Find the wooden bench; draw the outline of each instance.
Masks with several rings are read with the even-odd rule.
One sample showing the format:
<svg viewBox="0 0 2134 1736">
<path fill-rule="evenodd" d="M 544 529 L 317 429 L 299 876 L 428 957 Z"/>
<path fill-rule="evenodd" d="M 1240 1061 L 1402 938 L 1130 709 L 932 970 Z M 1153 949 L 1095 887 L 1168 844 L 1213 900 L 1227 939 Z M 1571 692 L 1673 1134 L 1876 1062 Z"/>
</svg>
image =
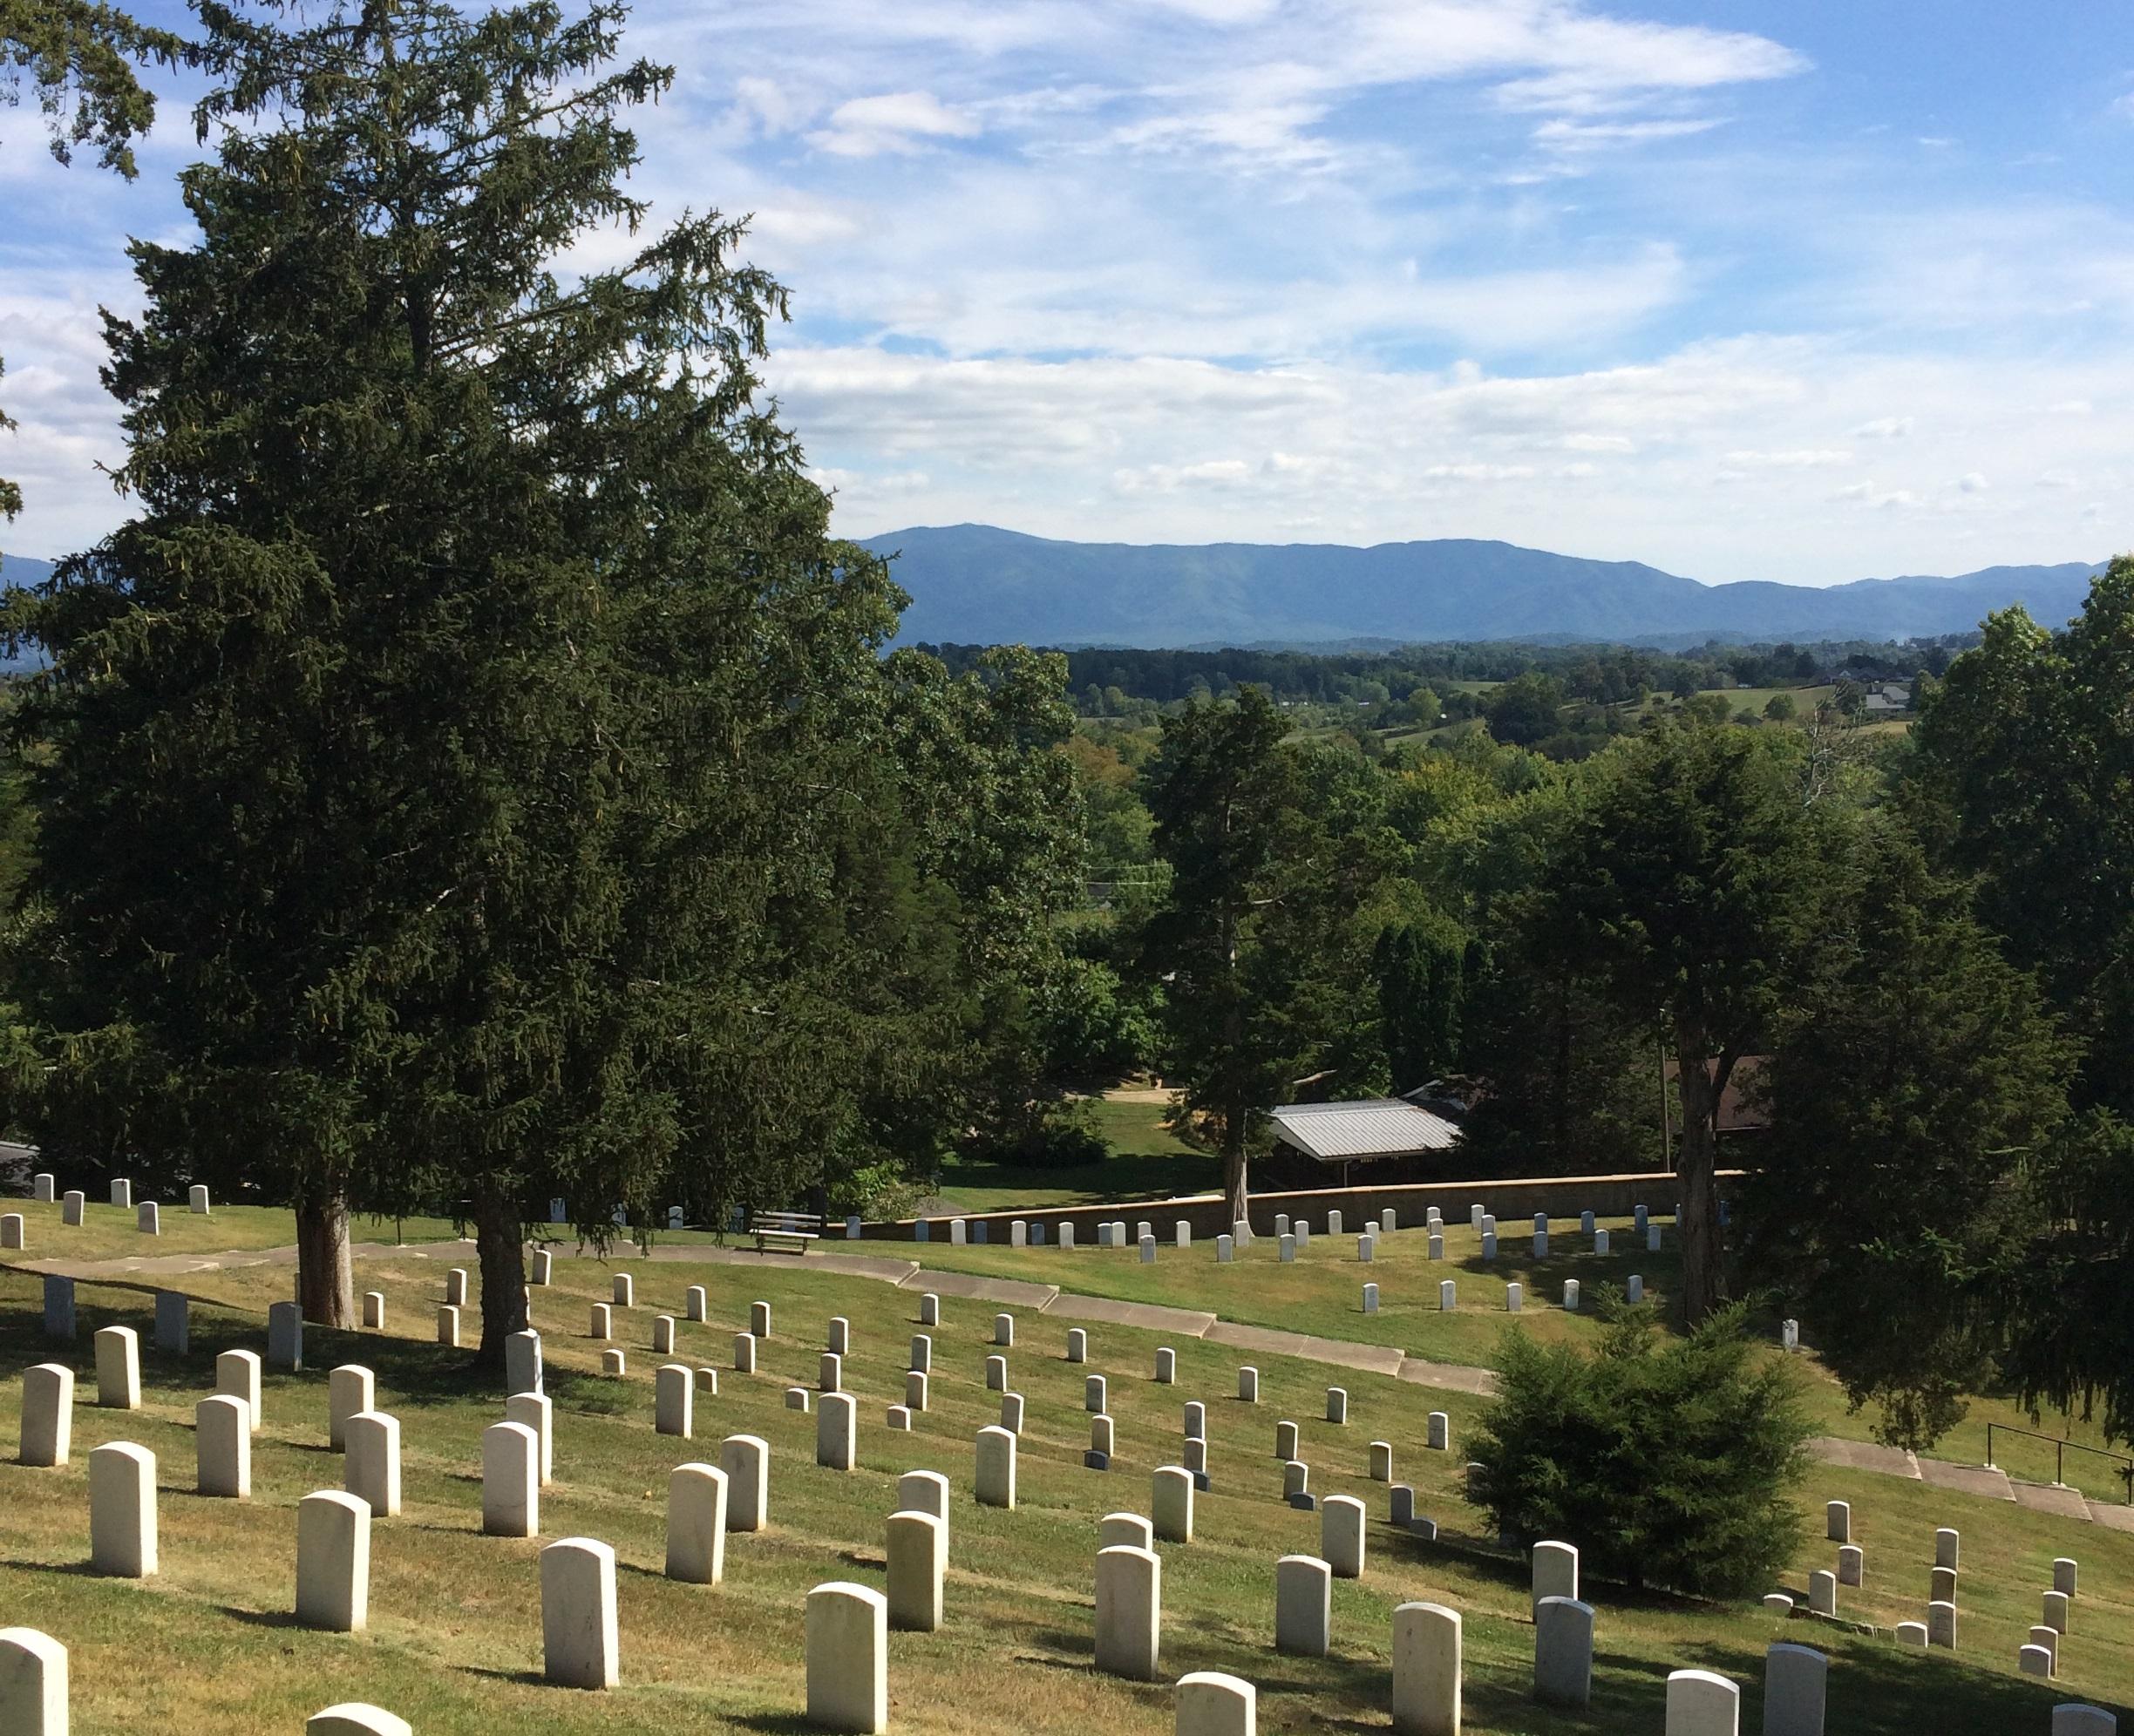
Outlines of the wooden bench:
<svg viewBox="0 0 2134 1736">
<path fill-rule="evenodd" d="M 756 1212 L 751 1215 L 751 1227 L 758 1251 L 784 1251 L 804 1256 L 809 1244 L 822 1235 L 825 1220 L 820 1214 L 786 1212 Z"/>
</svg>

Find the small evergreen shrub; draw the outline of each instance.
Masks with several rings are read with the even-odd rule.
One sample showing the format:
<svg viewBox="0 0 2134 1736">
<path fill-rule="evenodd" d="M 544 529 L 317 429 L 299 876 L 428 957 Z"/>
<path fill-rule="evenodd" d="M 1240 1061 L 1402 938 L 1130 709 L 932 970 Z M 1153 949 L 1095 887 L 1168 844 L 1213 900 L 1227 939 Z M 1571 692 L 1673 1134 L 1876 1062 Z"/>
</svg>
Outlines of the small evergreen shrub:
<svg viewBox="0 0 2134 1736">
<path fill-rule="evenodd" d="M 1687 1339 L 1663 1339 L 1649 1305 L 1628 1306 L 1608 1296 L 1601 1303 L 1606 1323 L 1597 1353 L 1541 1345 L 1522 1331 L 1505 1333 L 1499 1362 L 1500 1395 L 1476 1435 L 1471 1457 L 1485 1469 L 1484 1504 L 1499 1531 L 1527 1543 L 1553 1538 L 1579 1547 L 1583 1571 L 1629 1584 L 1709 1597 L 1737 1597 L 1767 1590 L 1794 1555 L 1803 1523 L 1791 1495 L 1806 1475 L 1809 1425 L 1794 1371 L 1780 1358 L 1760 1353 L 1744 1335 L 1741 1306 L 1718 1311 Z"/>
</svg>

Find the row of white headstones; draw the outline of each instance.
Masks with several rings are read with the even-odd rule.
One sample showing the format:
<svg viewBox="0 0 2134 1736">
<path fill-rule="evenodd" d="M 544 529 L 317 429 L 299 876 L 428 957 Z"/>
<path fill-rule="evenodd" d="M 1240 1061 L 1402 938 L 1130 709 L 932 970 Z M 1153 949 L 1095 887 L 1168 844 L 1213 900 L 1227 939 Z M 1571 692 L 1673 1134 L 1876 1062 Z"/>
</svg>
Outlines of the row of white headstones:
<svg viewBox="0 0 2134 1736">
<path fill-rule="evenodd" d="M 32 1177 L 32 1201 L 42 1204 L 60 1203 L 63 1226 L 79 1227 L 85 1221 L 86 1204 L 85 1194 L 75 1190 L 56 1197 L 56 1177 L 41 1171 Z M 131 1180 L 121 1178 L 110 1183 L 110 1204 L 115 1207 L 136 1210 L 136 1226 L 142 1234 L 160 1235 L 160 1205 L 153 1200 L 134 1202 Z M 0 1251 L 23 1251 L 27 1247 L 26 1222 L 22 1213 L 0 1214 Z M 188 1209 L 194 1215 L 212 1216 L 208 1188 L 196 1183 L 188 1189 Z"/>
<path fill-rule="evenodd" d="M 1961 1533 L 1955 1528 L 1937 1529 L 1926 1621 L 1899 1623 L 1895 1635 L 1901 1644 L 1957 1649 L 1958 1617 L 1957 1590 Z M 2078 1562 L 2063 1556 L 2052 1562 L 2052 1587 L 2042 1594 L 2040 1623 L 2032 1626 L 2018 1653 L 2018 1668 L 2024 1673 L 2049 1678 L 2057 1675 L 2062 1639 L 2071 1631 L 2072 1606 L 2078 1590 Z M 1826 1538 L 1838 1544 L 1837 1568 L 1813 1572 L 1810 1583 L 1810 1610 L 1816 1615 L 1836 1617 L 1840 1586 L 1860 1587 L 1866 1583 L 1866 1550 L 1852 1542 L 1851 1503 L 1833 1500 L 1826 1504 Z M 1785 1593 L 1773 1593 L 1764 1598 L 1767 1607 L 1791 1609 L 1793 1602 Z"/>
<path fill-rule="evenodd" d="M 486 1433 L 484 1445 L 484 1529 L 500 1535 L 537 1535 L 538 1488 L 547 1480 L 553 1450 L 547 1401 L 540 1394 L 539 1335 L 525 1332 L 511 1336 L 506 1354 L 514 1390 L 506 1421 Z M 349 1450 L 349 1495 L 364 1509 L 365 1581 L 370 1510 L 398 1511 L 398 1421 L 371 1409 L 371 1372 L 350 1364 L 330 1376 L 330 1427 L 335 1447 Z M 218 1358 L 218 1395 L 200 1407 L 202 1492 L 242 1495 L 248 1492 L 248 1441 L 258 1418 L 259 1361 L 253 1353 L 235 1351 Z M 841 1389 L 841 1361 L 850 1346 L 849 1321 L 833 1319 L 818 1382 L 825 1397 L 817 1426 L 818 1463 L 848 1469 L 855 1461 L 855 1401 Z M 1022 1395 L 1008 1391 L 1005 1358 L 986 1359 L 987 1386 L 1003 1394 L 1002 1423 L 982 1432 L 978 1443 L 978 1498 L 988 1504 L 1013 1506 L 1016 1441 L 1023 1422 Z M 65 1462 L 65 1419 L 71 1401 L 71 1372 L 46 1364 L 25 1375 L 24 1461 Z M 1167 1541 L 1190 1541 L 1194 1473 L 1206 1474 L 1206 1407 L 1196 1402 L 1186 1406 L 1186 1465 L 1159 1469 L 1152 1500 L 1159 1535 Z M 670 1363 L 656 1371 L 656 1426 L 663 1434 L 690 1435 L 693 1392 L 717 1389 L 717 1370 Z M 1322 1545 L 1329 1576 L 1355 1577 L 1363 1571 L 1363 1512 L 1362 1502 L 1336 1495 L 1322 1510 Z M 100 1402 L 130 1407 L 139 1403 L 138 1345 L 131 1328 L 113 1327 L 97 1334 Z M 314 1521 L 322 1555 L 335 1564 L 319 1578 L 326 1625 L 364 1599 L 343 1589 L 341 1563 L 353 1550 L 339 1541 L 350 1524 L 321 1511 Z M 891 1407 L 889 1426 L 908 1429 L 911 1410 L 925 1410 L 933 1340 L 914 1334 L 904 1407 Z M 281 1304 L 269 1310 L 269 1358 L 292 1368 L 302 1366 L 302 1318 L 294 1304 Z M 1296 1425 L 1277 1425 L 1276 1454 L 1284 1462 L 1285 1497 L 1308 1506 L 1308 1468 L 1295 1459 Z M 1557 1563 L 1570 1559 L 1571 1602 L 1575 1602 L 1576 1553 L 1569 1545 L 1544 1543 L 1535 1551 L 1537 1624 L 1545 1585 L 1561 1578 Z M 186 1348 L 185 1298 L 167 1292 L 157 1298 L 157 1338 L 167 1348 Z M 467 1273 L 450 1270 L 437 1326 L 439 1343 L 458 1344 L 458 1311 L 467 1300 Z M 1111 1451 L 1104 1376 L 1085 1381 L 1085 1407 L 1093 1412 L 1092 1454 Z M 615 1274 L 611 1304 L 594 1307 L 590 1334 L 603 1340 L 612 1337 L 612 1310 L 635 1306 L 633 1278 Z M 752 1373 L 756 1341 L 770 1333 L 769 1304 L 752 1305 L 750 1333 L 736 1335 L 735 1366 Z M 117 1540 L 112 1558 L 126 1559 L 139 1516 L 122 1498 L 112 1505 Z M 2047 1594 L 2048 1621 L 2057 1612 L 2063 1624 L 2075 1563 L 2056 1563 L 2056 1591 Z M 2038 1640 L 2041 1631 L 2064 1632 L 2059 1629 L 2035 1630 L 2021 1661 L 2025 1670 L 2049 1675 L 2057 1656 Z M 54 1335 L 72 1337 L 71 1281 L 47 1278 L 46 1325 L 54 1331 L 54 1290 L 64 1290 L 64 1331 Z M 1414 1519 L 1412 1489 L 1395 1485 L 1394 1522 L 1435 1532 L 1429 1521 Z M 1391 1481 L 1391 1444 L 1375 1441 L 1369 1454 L 1373 1480 Z M 655 1353 L 673 1353 L 676 1326 L 672 1316 L 654 1321 Z M 1448 1449 L 1451 1434 L 1446 1413 L 1430 1414 L 1430 1447 Z M 1327 1420 L 1345 1423 L 1349 1394 L 1339 1387 L 1328 1388 Z M 1811 1588 L 1811 1606 L 1819 1613 L 1834 1613 L 1834 1583 L 1824 1608 L 1824 1583 L 1835 1577 L 1818 1573 Z M 365 1326 L 383 1328 L 384 1296 L 373 1291 L 364 1297 Z M 708 1298 L 703 1286 L 691 1286 L 686 1298 L 689 1319 L 706 1319 Z M 1157 1353 L 1155 1380 L 1173 1380 L 1176 1354 L 1166 1347 Z M 1013 1346 L 1013 1315 L 996 1315 L 994 1343 Z M 147 1455 L 148 1557 L 153 1558 L 153 1460 Z M 1068 1360 L 1086 1360 L 1086 1333 L 1079 1327 L 1069 1333 Z M 1239 1396 L 1257 1400 L 1257 1370 L 1239 1370 Z M 940 1299 L 931 1293 L 921 1299 L 921 1324 L 938 1323 Z M 1954 1645 L 1954 1596 L 1947 1600 L 1946 1637 L 1934 1643 Z M 605 1372 L 623 1373 L 623 1352 L 603 1353 Z M 550 1259 L 544 1251 L 535 1256 L 534 1282 L 546 1284 Z M 808 1409 L 807 1389 L 796 1387 L 786 1394 L 790 1407 Z M 1596 1234 L 1598 1251 L 1606 1251 L 1606 1230 L 1594 1231 L 1590 1212 L 1581 1228 Z M 109 1475 L 129 1489 L 138 1482 L 138 1464 L 120 1479 L 116 1468 Z M 1546 1249 L 1546 1217 L 1537 1215 L 1537 1253 Z M 92 1553 L 95 1556 L 95 1455 L 92 1454 Z M 736 1436 L 727 1445 L 746 1455 L 756 1437 Z M 235 1427 L 241 1403 L 248 1407 L 251 1429 Z M 1491 1220 L 1478 1204 L 1475 1223 L 1488 1237 Z M 1546 1695 L 1542 1659 L 1537 1650 L 1537 1690 Z M 1586 1675 L 1590 1676 L 1590 1619 L 1587 1620 Z M 1431 1207 L 1433 1258 L 1440 1227 Z M 1927 1633 L 1946 1602 L 1936 1597 Z M 300 1614 L 303 1600 L 300 1524 Z M 1844 1503 L 1832 1503 L 1832 1528 Z M 1337 1212 L 1329 1230 L 1339 1233 Z M 1294 1564 L 1318 1558 L 1287 1557 Z"/>
<path fill-rule="evenodd" d="M 879 1731 L 887 1726 L 887 1629 L 940 1626 L 948 1548 L 948 1479 L 934 1471 L 902 1477 L 887 1531 L 888 1594 L 840 1581 L 816 1588 L 806 1599 L 807 1718 L 825 1729 Z M 350 1632 L 366 1624 L 370 1518 L 398 1512 L 398 1421 L 375 1410 L 372 1371 L 344 1364 L 329 1374 L 329 1441 L 348 1455 L 344 1491 L 318 1491 L 298 1502 L 296 1616 L 314 1626 Z M 1205 1467 L 1206 1406 L 1185 1407 L 1189 1463 L 1154 1472 L 1150 1517 L 1113 1513 L 1099 1523 L 1095 1649 L 1099 1669 L 1138 1679 L 1154 1679 L 1161 1633 L 1160 1563 L 1153 1543 L 1191 1543 L 1195 1469 Z M 723 1576 L 725 1533 L 758 1529 L 767 1517 L 769 1447 L 757 1436 L 733 1435 L 722 1443 L 721 1465 L 680 1465 L 669 1477 L 667 1573 L 679 1580 L 716 1583 Z M 612 1686 L 619 1668 L 612 1548 L 575 1537 L 548 1545 L 540 1556 L 546 1670 L 550 1680 L 578 1686 Z M 531 1380 L 483 1437 L 483 1529 L 491 1535 L 538 1536 L 539 1489 L 553 1474 L 551 1413 L 541 1387 L 539 1335 L 514 1335 L 511 1374 Z M 1568 1543 L 1541 1542 L 1532 1556 L 1537 1699 L 1580 1707 L 1590 1699 L 1594 1610 L 1580 1599 L 1578 1551 Z M 89 1455 L 92 1570 L 135 1578 L 156 1572 L 155 1460 L 145 1448 L 117 1441 Z M 1363 1503 L 1335 1495 L 1322 1507 L 1322 1556 L 1286 1556 L 1276 1563 L 1276 1649 L 1323 1656 L 1330 1644 L 1330 1579 L 1363 1572 Z M 1405 1604 L 1394 1612 L 1395 1728 L 1458 1732 L 1460 1617 L 1438 1604 Z M 202 1493 L 248 1495 L 250 1436 L 260 1427 L 259 1357 L 241 1349 L 217 1357 L 217 1394 L 200 1402 L 196 1417 Z M 65 1651 L 47 1637 L 17 1629 L 0 1636 L 0 1714 L 43 1736 L 65 1715 Z M 1766 1672 L 1767 1733 L 1821 1733 L 1827 1663 L 1812 1647 L 1773 1645 Z M 23 1461 L 63 1466 L 71 1427 L 72 1370 L 48 1363 L 24 1374 Z M 1739 1687 L 1710 1672 L 1680 1671 L 1668 1679 L 1667 1729 L 1679 1736 L 1738 1731 Z M 1179 1728 L 1225 1735 L 1254 1728 L 1254 1690 L 1236 1678 L 1203 1672 L 1178 1684 Z M 851 1468 L 855 1400 L 834 1387 L 852 1339 L 848 1319 L 829 1323 L 817 1462 Z M 139 1343 L 133 1328 L 108 1326 L 96 1335 L 99 1403 L 125 1409 L 139 1405 Z M 1017 1430 L 996 1425 L 978 1434 L 975 1495 L 981 1504 L 1013 1509 Z M 666 1435 L 691 1434 L 690 1394 L 716 1371 L 669 1363 L 659 1371 L 655 1427 Z M 372 1706 L 331 1707 L 307 1726 L 323 1733 L 384 1733 L 408 1726 Z M 2053 1736 L 2087 1736 L 2117 1728 L 2102 1709 L 2069 1704 L 2054 1710 Z M 1302 1494 L 1293 1422 L 1276 1427 L 1288 1495 Z M 1937 1535 L 1937 1572 L 1954 1572 L 1955 1533 Z M 913 1374 L 931 1372 L 933 1339 L 912 1339 Z M 1371 1443 L 1372 1477 L 1390 1479 L 1390 1444 Z M 769 1304 L 752 1305 L 749 1343 L 770 1334 Z M 1087 1377 L 1086 1407 L 1103 1410 L 1106 1377 Z M 1328 1420 L 1347 1421 L 1347 1393 L 1329 1388 Z M 1013 1346 L 1014 1317 L 995 1316 L 994 1344 Z M 612 1306 L 634 1306 L 634 1282 L 618 1273 Z M 1005 1389 L 1005 1358 L 987 1357 L 987 1386 Z M 1431 1445 L 1450 1447 L 1444 1413 L 1431 1414 Z M 1070 1331 L 1068 1360 L 1087 1360 L 1086 1332 Z M 1831 1534 L 1849 1533 L 1849 1508 L 1831 1505 Z M 1257 1399 L 1257 1370 L 1240 1370 L 1240 1396 Z M 922 1324 L 939 1324 L 939 1297 L 922 1298 Z M 1174 1375 L 1174 1357 L 1159 1351 L 1156 1379 Z M 465 1294 L 466 1273 L 453 1270 L 445 1292 Z M 693 1286 L 688 1311 L 703 1317 L 703 1287 Z"/>
</svg>

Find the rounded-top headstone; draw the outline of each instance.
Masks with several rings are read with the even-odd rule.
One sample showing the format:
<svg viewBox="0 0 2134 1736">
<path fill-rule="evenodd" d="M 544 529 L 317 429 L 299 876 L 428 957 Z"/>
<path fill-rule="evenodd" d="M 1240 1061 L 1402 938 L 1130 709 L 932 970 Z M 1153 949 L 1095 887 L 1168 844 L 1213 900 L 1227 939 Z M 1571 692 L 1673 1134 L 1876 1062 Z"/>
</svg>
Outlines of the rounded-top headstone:
<svg viewBox="0 0 2134 1736">
<path fill-rule="evenodd" d="M 1462 1617 L 1450 1607 L 1425 1602 L 1410 1602 L 1396 1606 L 1392 1618 L 1393 1727 L 1399 1736 L 1458 1736 L 1461 1727 Z"/>
<path fill-rule="evenodd" d="M 349 1702 L 329 1707 L 307 1719 L 303 1736 L 413 1736 L 413 1726 L 398 1715 L 367 1704 Z"/>
<path fill-rule="evenodd" d="M 1256 1692 L 1253 1685 L 1235 1677 L 1217 1672 L 1193 1672 L 1180 1677 L 1174 1690 L 1174 1726 L 1176 1736 L 1254 1736 L 1256 1730 Z"/>
<path fill-rule="evenodd" d="M 1535 1608 L 1535 1695 L 1544 1702 L 1576 1709 L 1590 1704 L 1594 1613 L 1591 1605 L 1573 1598 L 1553 1596 L 1541 1599 Z"/>
<path fill-rule="evenodd" d="M 1151 1680 L 1156 1678 L 1160 1644 L 1161 1606 L 1161 1560 L 1152 1550 L 1117 1545 L 1098 1550 L 1096 1566 L 1095 1665 L 1100 1672 L 1132 1679 Z"/>
<path fill-rule="evenodd" d="M 824 1730 L 871 1736 L 886 1729 L 887 1721 L 887 1600 L 881 1592 L 850 1582 L 833 1582 L 814 1587 L 806 1596 L 805 1631 L 806 1722 Z"/>
<path fill-rule="evenodd" d="M 0 1729 L 14 1736 L 65 1736 L 69 1726 L 68 1653 L 65 1645 L 51 1637 L 25 1627 L 0 1628 Z"/>
<path fill-rule="evenodd" d="M 610 1545 L 588 1538 L 565 1538 L 547 1545 L 539 1554 L 545 1678 L 554 1685 L 595 1690 L 613 1688 L 619 1676 L 619 1648 L 615 1596 L 615 1556 Z"/>
<path fill-rule="evenodd" d="M 729 1477 L 727 1529 L 737 1532 L 754 1532 L 767 1523 L 770 1448 L 760 1437 L 744 1434 L 726 1437 L 721 1443 L 720 1465 Z"/>
<path fill-rule="evenodd" d="M 1316 1556 L 1288 1555 L 1277 1559 L 1275 1578 L 1275 1647 L 1278 1652 L 1295 1656 L 1324 1657 L 1330 1646 L 1331 1569 L 1329 1563 Z"/>
<path fill-rule="evenodd" d="M 1740 1691 L 1736 1684 L 1716 1672 L 1689 1669 L 1672 1672 L 1667 1678 L 1665 1725 L 1667 1736 L 1739 1736 Z"/>
</svg>

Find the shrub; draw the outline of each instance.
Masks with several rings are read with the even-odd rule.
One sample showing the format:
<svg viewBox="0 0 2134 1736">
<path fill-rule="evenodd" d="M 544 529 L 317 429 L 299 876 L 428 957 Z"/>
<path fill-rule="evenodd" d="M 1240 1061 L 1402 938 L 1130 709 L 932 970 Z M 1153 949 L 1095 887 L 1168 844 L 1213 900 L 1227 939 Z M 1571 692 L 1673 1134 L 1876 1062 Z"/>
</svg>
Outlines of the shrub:
<svg viewBox="0 0 2134 1736">
<path fill-rule="evenodd" d="M 1605 1326 L 1597 1353 L 1541 1346 L 1524 1332 L 1504 1334 L 1499 1400 L 1484 1419 L 1471 1454 L 1485 1476 L 1484 1503 L 1499 1531 L 1527 1543 L 1548 1537 L 1577 1545 L 1584 1570 L 1621 1582 L 1704 1596 L 1738 1596 L 1766 1589 L 1794 1555 L 1803 1522 L 1791 1495 L 1806 1475 L 1809 1427 L 1794 1371 L 1782 1359 L 1761 1355 L 1744 1336 L 1740 1305 L 1717 1312 L 1687 1339 L 1663 1339 L 1650 1309 L 1602 1298 Z"/>
</svg>

